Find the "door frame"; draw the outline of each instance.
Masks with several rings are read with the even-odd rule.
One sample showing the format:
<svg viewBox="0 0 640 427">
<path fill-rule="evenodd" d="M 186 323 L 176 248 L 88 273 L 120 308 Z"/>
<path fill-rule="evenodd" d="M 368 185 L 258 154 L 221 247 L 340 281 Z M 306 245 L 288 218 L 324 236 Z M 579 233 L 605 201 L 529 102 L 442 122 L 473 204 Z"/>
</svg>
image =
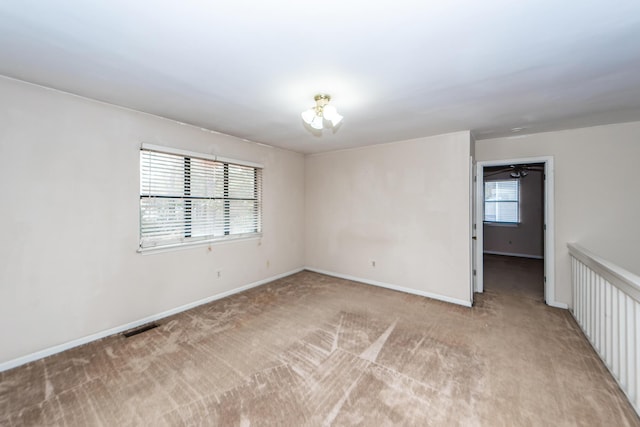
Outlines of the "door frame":
<svg viewBox="0 0 640 427">
<path fill-rule="evenodd" d="M 558 307 L 564 307 L 564 305 L 557 302 L 555 298 L 555 235 L 554 212 L 554 169 L 552 156 L 540 156 L 536 157 L 483 161 L 476 162 L 476 183 L 474 192 L 475 200 L 475 231 L 476 239 L 472 241 L 475 253 L 475 292 L 482 293 L 484 289 L 483 278 L 483 240 L 484 176 L 484 167 L 505 166 L 516 164 L 544 163 L 544 279 L 544 298 L 547 305 Z"/>
</svg>

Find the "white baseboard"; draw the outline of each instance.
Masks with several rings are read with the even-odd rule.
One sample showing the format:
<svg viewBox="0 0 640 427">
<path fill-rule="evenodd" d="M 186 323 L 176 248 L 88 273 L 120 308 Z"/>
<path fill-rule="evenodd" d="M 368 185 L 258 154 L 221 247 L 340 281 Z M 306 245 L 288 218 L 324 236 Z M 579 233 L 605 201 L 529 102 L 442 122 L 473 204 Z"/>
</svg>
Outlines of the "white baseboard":
<svg viewBox="0 0 640 427">
<path fill-rule="evenodd" d="M 359 282 L 398 291 L 421 296 L 454 304 L 471 307 L 471 302 L 433 293 L 412 289 L 377 281 L 357 277 L 309 267 L 305 267 L 306 270 L 335 277 Z"/>
<path fill-rule="evenodd" d="M 17 367 L 24 364 L 85 344 L 100 339 L 167 317 L 190 309 L 267 283 L 296 273 L 305 269 L 300 268 L 264 279 L 227 291 L 199 300 L 156 314 L 122 325 L 45 349 L 1 363 L 0 364 L 0 372 Z"/>
<path fill-rule="evenodd" d="M 483 251 L 484 254 L 509 256 L 525 258 L 536 259 L 544 259 L 544 256 L 527 254 L 519 253 L 504 252 L 494 251 Z"/>
<path fill-rule="evenodd" d="M 568 304 L 554 301 L 546 301 L 546 303 L 547 305 L 552 307 L 564 309 L 569 309 Z"/>
</svg>

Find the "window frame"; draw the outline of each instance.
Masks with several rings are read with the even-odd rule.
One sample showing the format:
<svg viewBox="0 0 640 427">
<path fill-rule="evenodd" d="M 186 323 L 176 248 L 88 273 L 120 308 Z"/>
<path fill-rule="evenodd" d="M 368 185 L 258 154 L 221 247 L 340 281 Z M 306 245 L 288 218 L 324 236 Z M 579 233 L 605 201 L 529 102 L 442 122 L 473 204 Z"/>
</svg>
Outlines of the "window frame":
<svg viewBox="0 0 640 427">
<path fill-rule="evenodd" d="M 197 246 L 251 239 L 258 239 L 262 237 L 262 199 L 263 165 L 257 163 L 151 144 L 142 143 L 139 152 L 139 234 L 138 253 L 145 253 L 181 249 Z M 183 180 L 182 193 L 169 196 L 158 194 L 153 194 L 150 190 L 143 195 L 143 152 L 150 152 L 173 156 L 182 157 L 184 166 L 182 170 Z M 174 237 L 168 241 L 156 240 L 143 232 L 143 200 L 151 200 L 155 198 L 161 198 L 179 200 L 184 200 L 183 212 L 184 224 L 182 237 Z M 194 222 L 192 214 L 192 200 L 223 200 L 223 218 L 222 222 L 224 231 L 222 235 L 210 234 L 193 236 L 193 230 Z M 223 167 L 222 179 L 223 196 L 195 196 L 191 194 L 191 167 L 194 159 L 212 162 L 211 171 L 216 167 Z M 254 230 L 250 232 L 238 233 L 232 233 L 232 224 L 234 217 L 231 207 L 231 201 L 249 201 L 254 203 Z M 230 197 L 231 188 L 247 190 L 250 187 L 238 187 L 238 182 L 233 186 L 231 166 L 253 169 L 253 197 Z M 216 221 L 212 221 L 211 226 L 215 228 Z"/>
<path fill-rule="evenodd" d="M 521 206 L 521 191 L 520 180 L 517 178 L 510 178 L 508 179 L 500 179 L 484 180 L 483 195 L 483 223 L 487 225 L 510 227 L 517 227 L 521 222 L 521 214 L 520 210 Z M 502 221 L 496 220 L 494 221 L 486 220 L 487 212 L 487 203 L 491 203 L 496 205 L 496 207 L 501 203 L 516 203 L 516 221 Z M 497 182 L 515 182 L 516 186 L 516 199 L 500 200 L 487 200 L 487 184 L 494 183 Z"/>
</svg>

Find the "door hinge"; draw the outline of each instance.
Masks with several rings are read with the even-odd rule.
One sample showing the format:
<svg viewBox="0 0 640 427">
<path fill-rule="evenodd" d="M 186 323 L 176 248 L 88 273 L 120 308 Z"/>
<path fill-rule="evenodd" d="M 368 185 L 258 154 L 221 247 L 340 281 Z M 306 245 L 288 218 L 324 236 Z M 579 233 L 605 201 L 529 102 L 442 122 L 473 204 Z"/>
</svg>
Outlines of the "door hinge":
<svg viewBox="0 0 640 427">
<path fill-rule="evenodd" d="M 475 277 L 477 273 L 476 269 L 473 269 L 473 274 Z"/>
</svg>

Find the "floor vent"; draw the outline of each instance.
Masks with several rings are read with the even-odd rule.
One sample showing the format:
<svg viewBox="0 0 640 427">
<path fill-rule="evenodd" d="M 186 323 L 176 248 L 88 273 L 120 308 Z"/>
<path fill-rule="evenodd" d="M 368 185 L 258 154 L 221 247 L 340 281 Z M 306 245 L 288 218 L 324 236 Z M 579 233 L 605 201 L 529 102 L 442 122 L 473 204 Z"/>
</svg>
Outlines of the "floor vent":
<svg viewBox="0 0 640 427">
<path fill-rule="evenodd" d="M 159 325 L 155 323 L 149 323 L 129 330 L 122 333 L 127 338 L 140 334 L 147 331 L 158 327 Z"/>
</svg>

